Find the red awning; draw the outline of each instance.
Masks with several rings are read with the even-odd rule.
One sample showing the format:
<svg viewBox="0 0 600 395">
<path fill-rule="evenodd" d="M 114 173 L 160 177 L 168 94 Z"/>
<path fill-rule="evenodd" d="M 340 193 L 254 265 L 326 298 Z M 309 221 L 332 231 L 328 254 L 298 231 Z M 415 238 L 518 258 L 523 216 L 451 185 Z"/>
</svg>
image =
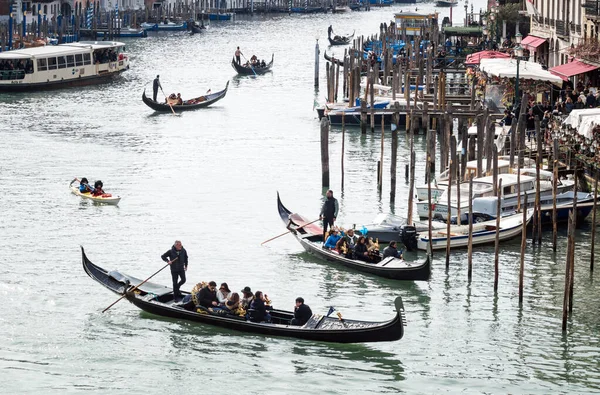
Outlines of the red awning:
<svg viewBox="0 0 600 395">
<path fill-rule="evenodd" d="M 538 37 L 531 35 L 529 35 L 523 39 L 521 43 L 522 46 L 527 49 L 532 50 L 533 50 L 539 46 L 546 42 L 546 39 Z"/>
<path fill-rule="evenodd" d="M 488 51 L 483 51 L 467 55 L 465 63 L 467 65 L 479 65 L 482 58 L 483 59 L 507 58 L 511 56 L 506 53 L 496 51 L 492 51 L 486 50 Z"/>
<path fill-rule="evenodd" d="M 560 77 L 566 81 L 569 77 L 585 73 L 599 68 L 596 66 L 585 63 L 578 59 L 574 59 L 574 60 L 568 63 L 558 66 L 554 67 L 549 70 L 551 73 Z"/>
</svg>

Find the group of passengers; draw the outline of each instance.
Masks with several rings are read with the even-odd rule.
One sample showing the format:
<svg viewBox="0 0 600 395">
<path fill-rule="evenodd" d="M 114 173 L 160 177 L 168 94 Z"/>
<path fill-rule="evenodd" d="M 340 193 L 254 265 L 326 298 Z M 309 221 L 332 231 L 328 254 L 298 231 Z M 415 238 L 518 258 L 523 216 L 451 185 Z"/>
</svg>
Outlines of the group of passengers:
<svg viewBox="0 0 600 395">
<path fill-rule="evenodd" d="M 33 73 L 33 63 L 31 59 L 21 60 L 6 59 L 4 60 L 0 60 L 0 71 L 23 71 L 28 74 Z"/>
<path fill-rule="evenodd" d="M 222 283 L 218 289 L 215 281 L 210 281 L 208 284 L 202 283 L 197 284 L 192 290 L 191 294 L 186 296 L 182 301 L 183 307 L 189 310 L 197 310 L 211 313 L 222 314 L 231 314 L 245 317 L 249 321 L 258 323 L 263 322 L 271 322 L 271 316 L 270 312 L 273 308 L 267 295 L 260 291 L 253 292 L 249 286 L 244 287 L 239 293 L 231 291 L 227 283 Z M 312 315 L 309 307 L 305 305 L 302 298 L 298 298 L 296 301 L 296 311 L 300 310 L 291 323 L 293 325 L 304 325 Z M 298 303 L 298 299 L 301 299 L 302 303 Z"/>
<path fill-rule="evenodd" d="M 370 263 L 376 263 L 390 256 L 397 258 L 402 259 L 402 252 L 397 251 L 397 241 L 391 241 L 388 247 L 385 248 L 382 255 L 379 250 L 379 245 L 378 240 L 374 241 L 372 237 L 365 237 L 364 235 L 356 236 L 354 229 L 348 229 L 347 231 L 334 227 L 327 237 L 323 247 L 336 252 L 350 259 L 355 259 Z"/>
<path fill-rule="evenodd" d="M 113 49 L 103 49 L 99 50 L 95 50 L 93 54 L 94 58 L 94 64 L 100 64 L 112 62 L 116 62 L 118 60 L 118 56 L 115 50 Z"/>
<path fill-rule="evenodd" d="M 182 105 L 183 103 L 183 101 L 180 93 L 174 94 L 176 93 L 171 93 L 168 98 L 165 98 L 165 104 L 176 105 Z"/>
<path fill-rule="evenodd" d="M 259 67 L 263 68 L 267 66 L 266 65 L 264 58 L 263 60 L 259 60 L 256 55 L 252 55 L 249 62 L 247 61 L 245 65 L 247 67 Z"/>
<path fill-rule="evenodd" d="M 93 196 L 99 196 L 106 195 L 106 194 L 103 190 L 103 184 L 101 180 L 96 180 L 93 187 L 90 186 L 87 178 L 83 177 L 80 182 L 79 191 L 82 193 L 89 193 Z"/>
</svg>

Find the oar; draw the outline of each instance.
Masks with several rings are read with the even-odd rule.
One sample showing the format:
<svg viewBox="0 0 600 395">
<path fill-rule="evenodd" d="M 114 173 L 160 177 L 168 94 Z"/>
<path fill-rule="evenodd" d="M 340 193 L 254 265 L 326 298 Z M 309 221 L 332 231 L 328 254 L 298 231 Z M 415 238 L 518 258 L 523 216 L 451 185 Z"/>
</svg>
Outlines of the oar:
<svg viewBox="0 0 600 395">
<path fill-rule="evenodd" d="M 242 52 L 241 54 L 243 58 L 244 56 L 244 58 L 249 65 L 255 76 L 256 77 L 257 75 L 251 63 L 251 62 L 248 61 L 243 54 Z"/>
<path fill-rule="evenodd" d="M 156 272 L 146 279 L 139 284 L 133 287 L 130 292 L 132 292 L 139 287 L 145 283 L 168 266 L 177 260 L 180 257 L 176 257 L 176 258 L 169 262 L 164 266 Z M 127 290 L 125 290 L 125 293 L 118 299 L 102 311 L 103 314 L 105 312 L 121 300 L 126 297 Z"/>
<path fill-rule="evenodd" d="M 262 245 L 273 240 L 285 235 L 291 232 L 289 229 L 288 231 L 281 234 L 265 241 L 260 244 Z M 313 221 L 301 226 L 295 229 L 299 229 L 311 224 L 320 220 L 320 218 Z"/>
<path fill-rule="evenodd" d="M 164 91 L 161 86 L 161 90 L 163 94 L 165 97 L 167 103 L 171 109 L 174 115 L 178 115 L 174 110 L 174 109 L 171 103 L 169 102 L 167 97 Z"/>
</svg>

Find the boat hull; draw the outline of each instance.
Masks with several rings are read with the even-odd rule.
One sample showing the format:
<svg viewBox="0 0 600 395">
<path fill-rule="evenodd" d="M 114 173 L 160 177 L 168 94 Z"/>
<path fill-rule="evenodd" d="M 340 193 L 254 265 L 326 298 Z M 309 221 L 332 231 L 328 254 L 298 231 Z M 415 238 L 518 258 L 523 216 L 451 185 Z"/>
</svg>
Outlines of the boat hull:
<svg viewBox="0 0 600 395">
<path fill-rule="evenodd" d="M 109 197 L 93 196 L 88 193 L 81 193 L 77 187 L 71 186 L 70 187 L 72 193 L 85 199 L 91 200 L 95 203 L 111 205 L 118 205 L 121 199 L 119 196 L 113 197 Z"/>
<path fill-rule="evenodd" d="M 225 97 L 228 89 L 229 81 L 228 81 L 224 90 L 223 90 L 214 94 L 206 95 L 205 94 L 206 100 L 202 102 L 194 104 L 170 105 L 163 103 L 156 102 L 150 98 L 145 95 L 145 89 L 142 96 L 142 101 L 149 107 L 158 112 L 177 112 L 189 111 L 207 107 L 217 102 Z"/>
<path fill-rule="evenodd" d="M 265 67 L 246 67 L 242 65 L 237 64 L 234 57 L 232 60 L 231 64 L 234 69 L 240 75 L 261 75 L 270 72 L 272 68 L 274 60 L 274 54 L 271 60 Z"/>
<path fill-rule="evenodd" d="M 72 79 L 30 83 L 0 84 L 0 92 L 25 92 L 60 89 L 87 86 L 101 84 L 110 82 L 129 68 L 126 68 L 113 72 L 90 76 L 80 76 L 77 78 Z"/>
</svg>

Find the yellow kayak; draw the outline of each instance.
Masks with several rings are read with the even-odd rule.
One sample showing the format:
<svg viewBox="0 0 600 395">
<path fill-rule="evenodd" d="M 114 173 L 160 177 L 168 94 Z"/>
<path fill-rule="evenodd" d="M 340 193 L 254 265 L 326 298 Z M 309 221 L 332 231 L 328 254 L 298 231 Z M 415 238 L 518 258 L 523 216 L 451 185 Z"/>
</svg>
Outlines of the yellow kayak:
<svg viewBox="0 0 600 395">
<path fill-rule="evenodd" d="M 93 196 L 90 192 L 84 193 L 80 193 L 79 187 L 73 186 L 73 183 L 79 180 L 75 179 L 69 185 L 70 188 L 73 194 L 77 195 L 83 198 L 89 199 L 97 203 L 109 204 L 113 205 L 117 205 L 122 198 L 118 196 L 106 196 L 107 194 L 97 196 Z"/>
</svg>

